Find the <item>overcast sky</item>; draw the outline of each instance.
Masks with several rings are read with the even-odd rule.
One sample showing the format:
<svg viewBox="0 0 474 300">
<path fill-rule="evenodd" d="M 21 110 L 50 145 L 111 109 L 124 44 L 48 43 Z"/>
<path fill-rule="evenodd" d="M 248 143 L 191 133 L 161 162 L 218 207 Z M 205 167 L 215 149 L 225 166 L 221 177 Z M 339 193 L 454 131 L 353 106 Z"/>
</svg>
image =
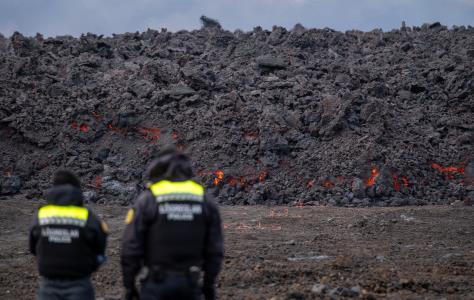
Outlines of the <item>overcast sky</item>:
<svg viewBox="0 0 474 300">
<path fill-rule="evenodd" d="M 438 21 L 448 26 L 457 25 L 474 25 L 474 0 L 0 0 L 0 32 L 9 37 L 15 30 L 30 36 L 39 32 L 47 36 L 70 34 L 76 36 L 88 32 L 107 35 L 126 32 L 143 31 L 148 28 L 157 29 L 164 27 L 171 31 L 200 28 L 199 16 L 205 15 L 219 20 L 224 28 L 232 31 L 236 29 L 249 30 L 258 25 L 270 30 L 273 24 L 291 28 L 298 22 L 308 28 L 321 28 L 328 27 L 339 30 L 359 29 L 366 31 L 376 28 L 387 30 L 398 28 L 404 19 L 409 26 Z"/>
</svg>

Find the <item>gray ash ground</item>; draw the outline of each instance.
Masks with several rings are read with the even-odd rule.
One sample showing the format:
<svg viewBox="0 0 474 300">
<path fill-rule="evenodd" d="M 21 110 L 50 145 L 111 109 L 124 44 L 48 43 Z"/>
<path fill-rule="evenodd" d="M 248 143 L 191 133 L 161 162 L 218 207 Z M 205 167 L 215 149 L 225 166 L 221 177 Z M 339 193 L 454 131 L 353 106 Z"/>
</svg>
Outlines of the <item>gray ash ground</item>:
<svg viewBox="0 0 474 300">
<path fill-rule="evenodd" d="M 474 207 L 462 207 L 444 206 L 364 208 L 261 206 L 220 206 L 224 224 L 225 254 L 223 269 L 218 279 L 218 299 L 270 299 L 274 300 L 319 299 L 388 299 L 392 300 L 405 299 L 463 300 L 474 299 L 474 241 L 473 237 L 474 219 Z M 28 231 L 34 211 L 42 202 L 27 200 L 20 196 L 1 198 L 0 221 L 0 298 L 7 300 L 34 299 L 38 284 L 38 278 L 35 258 L 29 254 L 27 245 Z M 98 300 L 119 300 L 123 294 L 120 266 L 120 245 L 127 208 L 115 205 L 92 205 L 93 209 L 108 222 L 111 231 L 107 250 L 108 262 L 101 270 L 93 275 Z"/>
<path fill-rule="evenodd" d="M 257 27 L 252 32 L 229 32 L 211 24 L 199 30 L 172 32 L 151 30 L 141 33 L 118 34 L 108 37 L 86 34 L 78 38 L 63 36 L 53 38 L 25 37 L 18 33 L 8 38 L 0 37 L 0 194 L 7 195 L 22 193 L 31 198 L 39 197 L 55 169 L 65 167 L 75 170 L 86 184 L 87 197 L 92 202 L 127 203 L 143 188 L 142 174 L 147 163 L 162 146 L 174 144 L 192 157 L 197 179 L 211 189 L 222 204 L 284 204 L 356 206 L 378 205 L 441 204 L 462 201 L 470 205 L 474 200 L 474 27 L 446 27 L 436 23 L 416 27 L 405 27 L 385 33 L 380 30 L 339 32 L 329 29 L 307 29 L 297 24 L 291 31 L 278 26 L 269 31 Z"/>
</svg>

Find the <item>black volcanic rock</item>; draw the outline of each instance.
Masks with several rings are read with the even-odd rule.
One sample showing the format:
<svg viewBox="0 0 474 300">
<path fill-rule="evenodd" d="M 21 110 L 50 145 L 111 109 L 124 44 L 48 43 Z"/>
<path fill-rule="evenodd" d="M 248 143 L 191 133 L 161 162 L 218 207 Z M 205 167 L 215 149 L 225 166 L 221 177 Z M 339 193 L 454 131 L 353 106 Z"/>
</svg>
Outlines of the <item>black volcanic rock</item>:
<svg viewBox="0 0 474 300">
<path fill-rule="evenodd" d="M 172 144 L 191 155 L 197 180 L 208 186 L 223 204 L 312 203 L 352 206 L 445 203 L 472 198 L 473 183 L 474 77 L 472 65 L 474 34 L 473 27 L 456 27 L 449 29 L 438 23 L 384 32 L 380 30 L 339 32 L 329 29 L 308 29 L 298 24 L 291 30 L 276 26 L 270 31 L 257 27 L 250 32 L 224 30 L 217 21 L 204 17 L 202 30 L 172 32 L 166 30 L 119 34 L 107 37 L 87 33 L 78 38 L 67 36 L 53 38 L 27 37 L 17 33 L 8 38 L 0 35 L 0 176 L 3 193 L 35 193 L 48 186 L 51 174 L 59 167 L 71 168 L 81 176 L 85 189 L 101 201 L 125 203 L 146 186 L 141 175 L 152 158 L 162 147 Z"/>
</svg>

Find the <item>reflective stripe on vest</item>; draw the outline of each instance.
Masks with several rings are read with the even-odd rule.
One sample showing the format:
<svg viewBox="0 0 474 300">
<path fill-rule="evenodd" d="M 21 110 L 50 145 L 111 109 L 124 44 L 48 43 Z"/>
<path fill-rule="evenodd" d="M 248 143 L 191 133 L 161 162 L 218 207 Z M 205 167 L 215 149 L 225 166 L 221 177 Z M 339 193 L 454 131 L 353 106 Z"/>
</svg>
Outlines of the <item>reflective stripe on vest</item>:
<svg viewBox="0 0 474 300">
<path fill-rule="evenodd" d="M 150 190 L 155 197 L 157 202 L 162 202 L 178 200 L 179 201 L 185 200 L 186 201 L 195 201 L 202 202 L 204 198 L 204 188 L 199 184 L 195 182 L 190 180 L 181 182 L 172 182 L 167 180 L 163 180 L 156 183 L 150 186 Z"/>
<path fill-rule="evenodd" d="M 66 206 L 48 205 L 41 208 L 38 213 L 39 223 L 41 225 L 72 225 L 76 226 L 85 227 L 88 218 L 89 212 L 87 208 L 76 206 Z"/>
</svg>

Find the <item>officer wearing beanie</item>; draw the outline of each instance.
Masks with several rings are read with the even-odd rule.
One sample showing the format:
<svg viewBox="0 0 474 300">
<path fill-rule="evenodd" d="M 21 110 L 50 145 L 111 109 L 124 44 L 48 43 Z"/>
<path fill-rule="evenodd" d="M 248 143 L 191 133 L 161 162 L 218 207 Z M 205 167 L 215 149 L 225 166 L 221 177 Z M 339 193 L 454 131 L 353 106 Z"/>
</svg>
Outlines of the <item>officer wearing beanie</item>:
<svg viewBox="0 0 474 300">
<path fill-rule="evenodd" d="M 220 269 L 223 256 L 223 240 L 220 215 L 217 207 L 201 185 L 191 180 L 193 174 L 188 157 L 171 148 L 161 152 L 148 168 L 146 174 L 150 182 L 147 190 L 140 195 L 126 217 L 126 227 L 123 239 L 121 259 L 126 300 L 139 299 L 145 300 L 160 299 L 186 300 L 201 299 L 202 294 L 206 300 L 216 299 L 215 282 Z M 148 273 L 142 284 L 140 296 L 135 286 L 135 278 L 143 266 L 147 269 Z M 202 286 L 198 283 L 203 272 Z"/>
<path fill-rule="evenodd" d="M 53 187 L 45 193 L 46 204 L 39 209 L 36 215 L 30 232 L 29 243 L 31 253 L 36 256 L 41 278 L 38 299 L 43 300 L 95 300 L 95 295 L 90 276 L 105 260 L 105 251 L 108 228 L 91 210 L 83 206 L 84 199 L 79 179 L 72 173 L 62 169 L 54 175 Z"/>
</svg>

